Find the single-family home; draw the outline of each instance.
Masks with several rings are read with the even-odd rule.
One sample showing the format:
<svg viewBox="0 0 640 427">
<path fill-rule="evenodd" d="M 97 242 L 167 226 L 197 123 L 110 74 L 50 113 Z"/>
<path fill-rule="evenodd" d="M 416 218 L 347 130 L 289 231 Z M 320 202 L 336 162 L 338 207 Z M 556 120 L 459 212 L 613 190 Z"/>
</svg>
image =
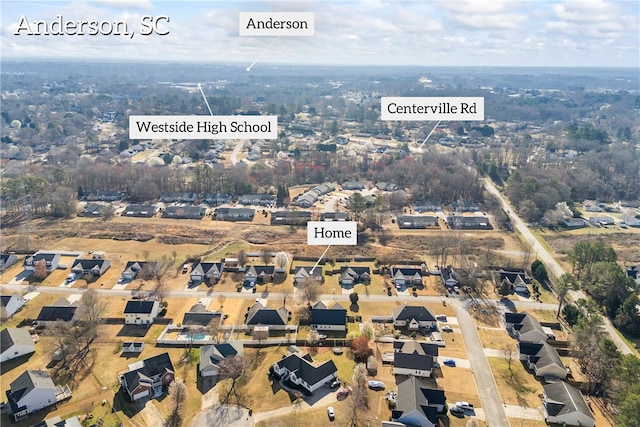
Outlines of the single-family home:
<svg viewBox="0 0 640 427">
<path fill-rule="evenodd" d="M 134 401 L 148 396 L 153 398 L 161 396 L 166 388 L 174 380 L 175 374 L 174 368 L 167 352 L 155 356 L 150 358 L 135 362 L 129 365 L 129 371 L 120 377 L 120 381 L 122 386 L 126 391 L 132 401 Z"/>
<path fill-rule="evenodd" d="M 345 190 L 363 190 L 366 188 L 366 184 L 364 182 L 358 181 L 346 181 L 341 184 L 342 189 Z"/>
<path fill-rule="evenodd" d="M 157 211 L 157 207 L 154 205 L 139 205 L 134 204 L 134 205 L 127 205 L 121 214 L 122 217 L 133 217 L 150 218 L 154 216 Z"/>
<path fill-rule="evenodd" d="M 467 215 L 453 215 L 446 217 L 445 221 L 449 229 L 464 229 L 485 230 L 489 230 L 493 229 L 493 228 L 488 218 L 483 216 Z"/>
<path fill-rule="evenodd" d="M 567 378 L 567 369 L 563 363 L 556 349 L 545 342 L 526 342 L 522 341 L 518 343 L 519 359 L 524 362 L 530 370 L 532 370 L 537 377 L 543 377 L 550 380 L 563 379 Z"/>
<path fill-rule="evenodd" d="M 546 423 L 556 425 L 576 427 L 595 427 L 595 421 L 592 413 L 579 390 L 564 381 L 557 382 L 543 385 L 543 411 Z"/>
<path fill-rule="evenodd" d="M 159 262 L 153 261 L 129 261 L 125 266 L 125 268 L 121 276 L 124 279 L 130 281 L 135 279 L 142 271 L 144 276 L 147 272 L 151 277 L 160 267 Z"/>
<path fill-rule="evenodd" d="M 17 293 L 13 293 L 12 295 L 4 295 L 0 296 L 0 320 L 4 321 L 10 317 L 18 311 L 25 305 L 26 301 L 21 295 Z"/>
<path fill-rule="evenodd" d="M 320 221 L 324 221 L 328 222 L 335 221 L 348 221 L 349 219 L 349 214 L 345 212 L 322 212 L 319 217 Z"/>
<path fill-rule="evenodd" d="M 200 349 L 200 359 L 199 372 L 202 377 L 216 377 L 218 374 L 218 364 L 227 358 L 234 357 L 243 353 L 243 345 L 240 343 L 223 343 L 201 346 Z"/>
<path fill-rule="evenodd" d="M 205 327 L 209 325 L 214 321 L 221 322 L 222 320 L 223 313 L 219 311 L 209 311 L 204 304 L 199 302 L 192 306 L 189 311 L 184 314 L 183 318 L 182 325 L 187 326 L 201 326 Z"/>
<path fill-rule="evenodd" d="M 636 216 L 625 214 L 621 216 L 621 222 L 623 221 L 627 226 L 632 227 L 640 227 L 640 219 Z"/>
<path fill-rule="evenodd" d="M 194 263 L 192 269 L 190 273 L 190 278 L 193 283 L 198 283 L 204 281 L 211 282 L 215 282 L 220 279 L 224 269 L 224 262 L 198 262 Z"/>
<path fill-rule="evenodd" d="M 39 251 L 34 254 L 30 256 L 25 257 L 23 264 L 25 270 L 30 271 L 34 271 L 38 262 L 44 262 L 46 268 L 46 272 L 50 273 L 58 268 L 61 258 L 60 254 L 58 253 L 42 251 Z"/>
<path fill-rule="evenodd" d="M 582 218 L 576 218 L 570 217 L 572 218 L 566 218 L 561 221 L 561 224 L 570 229 L 583 228 L 588 226 L 587 222 Z"/>
<path fill-rule="evenodd" d="M 317 267 L 309 266 L 301 266 L 295 267 L 294 272 L 294 280 L 293 284 L 296 286 L 306 279 L 312 279 L 319 283 L 323 283 L 323 267 L 319 265 Z"/>
<path fill-rule="evenodd" d="M 347 313 L 346 309 L 336 302 L 332 305 L 330 307 L 321 301 L 319 301 L 311 308 L 311 327 L 319 331 L 321 330 L 326 331 L 347 331 Z"/>
<path fill-rule="evenodd" d="M 220 206 L 220 205 L 231 202 L 232 198 L 231 194 L 213 193 L 205 193 L 202 198 L 203 202 L 212 207 Z"/>
<path fill-rule="evenodd" d="M 427 328 L 428 329 L 435 329 L 437 324 L 437 320 L 431 311 L 427 308 L 423 306 L 419 306 L 403 305 L 404 306 L 394 307 L 392 310 L 393 323 L 394 327 L 406 328 L 410 330 L 415 330 Z"/>
<path fill-rule="evenodd" d="M 167 203 L 186 203 L 191 204 L 195 202 L 197 198 L 197 193 L 181 192 L 173 192 L 171 193 L 163 193 L 160 197 L 160 201 Z"/>
<path fill-rule="evenodd" d="M 92 259 L 76 259 L 73 264 L 71 270 L 74 273 L 79 277 L 82 276 L 100 276 L 106 272 L 110 268 L 111 264 L 110 260 L 90 258 Z"/>
<path fill-rule="evenodd" d="M 198 220 L 203 218 L 206 214 L 207 209 L 205 207 L 197 206 L 167 206 L 162 213 L 162 218 L 177 219 L 194 219 Z"/>
<path fill-rule="evenodd" d="M 337 368 L 334 362 L 330 359 L 319 365 L 315 364 L 311 356 L 307 354 L 301 357 L 296 353 L 284 357 L 280 360 L 272 365 L 271 372 L 279 377 L 281 380 L 289 382 L 300 387 L 304 391 L 310 394 L 314 392 L 337 377 Z"/>
<path fill-rule="evenodd" d="M 247 286 L 254 286 L 257 284 L 261 284 L 266 283 L 272 281 L 275 270 L 275 266 L 261 265 L 253 265 L 246 268 L 244 283 L 246 287 Z"/>
<path fill-rule="evenodd" d="M 406 267 L 391 267 L 391 277 L 392 283 L 397 286 L 421 286 L 423 283 L 423 276 L 426 272 L 426 269 Z"/>
<path fill-rule="evenodd" d="M 271 219 L 270 221 L 271 225 L 306 225 L 311 219 L 311 211 L 293 211 L 279 210 L 271 213 Z"/>
<path fill-rule="evenodd" d="M 18 257 L 14 254 L 9 254 L 3 253 L 1 254 L 0 255 L 0 272 L 5 270 L 11 266 L 17 263 Z"/>
<path fill-rule="evenodd" d="M 609 226 L 614 225 L 615 221 L 613 217 L 607 216 L 593 216 L 588 218 L 588 220 L 590 224 L 603 227 L 605 226 Z"/>
<path fill-rule="evenodd" d="M 79 418 L 75 416 L 70 417 L 63 420 L 60 416 L 53 416 L 55 417 L 48 418 L 39 423 L 32 426 L 33 427 L 82 427 L 82 424 Z"/>
<path fill-rule="evenodd" d="M 437 359 L 438 353 L 438 345 L 429 343 L 421 343 L 417 341 L 394 341 L 393 366 L 393 371 L 394 375 L 405 375 L 419 377 L 429 378 L 433 369 L 434 363 Z"/>
<path fill-rule="evenodd" d="M 440 270 L 441 277 L 446 288 L 450 289 L 458 285 L 460 280 L 459 275 L 455 271 L 452 266 L 447 266 L 445 267 L 441 267 Z"/>
<path fill-rule="evenodd" d="M 35 353 L 35 345 L 32 337 L 26 328 L 17 328 L 9 327 L 0 331 L 0 362 L 3 363 L 9 360 L 17 358 L 27 354 Z"/>
<path fill-rule="evenodd" d="M 85 200 L 90 201 L 99 201 L 110 202 L 122 200 L 124 194 L 119 191 L 115 191 L 99 190 L 94 192 L 92 191 L 85 193 Z"/>
<path fill-rule="evenodd" d="M 522 270 L 506 270 L 502 269 L 495 272 L 494 275 L 494 283 L 496 288 L 500 287 L 505 280 L 513 291 L 517 293 L 524 294 L 528 294 L 529 292 L 527 281 L 525 277 L 525 272 Z"/>
<path fill-rule="evenodd" d="M 145 301 L 141 300 L 131 300 L 127 302 L 124 310 L 125 320 L 125 324 L 148 325 L 152 324 L 154 320 L 157 316 L 160 310 L 160 305 L 159 301 L 153 300 L 149 300 Z"/>
<path fill-rule="evenodd" d="M 371 278 L 370 273 L 369 267 L 356 267 L 344 266 L 340 268 L 339 281 L 339 285 L 353 285 L 361 283 L 365 284 L 369 284 Z"/>
<path fill-rule="evenodd" d="M 506 312 L 504 316 L 507 331 L 509 335 L 515 338 L 519 341 L 532 342 L 546 342 L 548 335 L 544 330 L 539 321 L 533 316 L 526 312 L 520 313 L 516 313 Z"/>
<path fill-rule="evenodd" d="M 250 206 L 260 206 L 267 207 L 274 206 L 276 202 L 276 195 L 260 194 L 246 194 L 239 196 L 237 204 L 241 205 Z"/>
<path fill-rule="evenodd" d="M 78 313 L 77 308 L 77 302 L 72 303 L 62 296 L 56 302 L 51 305 L 42 307 L 36 320 L 37 324 L 41 326 L 46 326 L 46 325 L 59 320 L 67 322 L 74 322 Z"/>
<path fill-rule="evenodd" d="M 57 403 L 56 394 L 56 387 L 47 371 L 41 370 L 26 370 L 11 383 L 9 388 L 6 392 L 9 408 L 16 422 L 32 413 Z"/>
<path fill-rule="evenodd" d="M 274 329 L 283 329 L 287 325 L 288 315 L 288 310 L 284 307 L 277 309 L 267 308 L 259 302 L 255 302 L 253 306 L 248 311 L 246 317 L 245 324 L 255 326 L 260 325 L 264 325 Z"/>
<path fill-rule="evenodd" d="M 443 390 L 436 389 L 431 386 L 425 381 L 419 378 L 410 376 L 398 384 L 396 400 L 396 408 L 392 410 L 391 419 L 404 425 L 418 426 L 423 427 L 433 427 L 438 425 L 438 413 L 446 412 L 446 398 Z"/>
</svg>

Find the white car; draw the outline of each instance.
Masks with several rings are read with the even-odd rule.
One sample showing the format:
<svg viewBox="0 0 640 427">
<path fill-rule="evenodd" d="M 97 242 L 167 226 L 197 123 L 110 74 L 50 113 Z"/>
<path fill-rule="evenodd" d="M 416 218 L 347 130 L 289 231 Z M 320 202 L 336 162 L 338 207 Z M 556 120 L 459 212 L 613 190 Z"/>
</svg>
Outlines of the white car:
<svg viewBox="0 0 640 427">
<path fill-rule="evenodd" d="M 466 410 L 474 410 L 474 405 L 468 402 L 460 401 L 462 402 L 456 402 L 455 406 L 461 409 Z"/>
<path fill-rule="evenodd" d="M 453 329 L 449 326 L 446 325 L 441 328 L 441 330 L 444 332 L 453 332 Z"/>
<path fill-rule="evenodd" d="M 327 408 L 327 411 L 328 417 L 330 421 L 334 421 L 335 419 L 335 415 L 334 408 L 330 406 L 330 407 Z"/>
</svg>

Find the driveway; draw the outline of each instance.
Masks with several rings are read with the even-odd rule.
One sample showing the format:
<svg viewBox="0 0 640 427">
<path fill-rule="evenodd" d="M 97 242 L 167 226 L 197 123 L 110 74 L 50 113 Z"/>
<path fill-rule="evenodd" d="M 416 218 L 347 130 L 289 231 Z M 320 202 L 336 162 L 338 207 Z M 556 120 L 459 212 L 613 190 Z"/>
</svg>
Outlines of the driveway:
<svg viewBox="0 0 640 427">
<path fill-rule="evenodd" d="M 485 355 L 483 347 L 477 332 L 476 327 L 471 316 L 458 301 L 453 300 L 448 302 L 455 307 L 458 321 L 463 337 L 467 352 L 469 362 L 475 378 L 476 384 L 486 419 L 488 425 L 498 427 L 509 426 L 509 424 L 498 389 L 496 384 L 490 367 Z"/>
<path fill-rule="evenodd" d="M 144 407 L 140 411 L 140 413 L 145 422 L 146 425 L 151 426 L 160 426 L 164 425 L 164 421 L 162 417 L 154 403 L 153 400 L 148 400 L 144 403 Z"/>
<path fill-rule="evenodd" d="M 215 405 L 200 413 L 192 423 L 192 427 L 249 427 L 253 425 L 253 421 L 249 415 L 247 409 L 236 405 Z M 147 424 L 150 425 L 161 425 L 163 424 Z"/>
</svg>

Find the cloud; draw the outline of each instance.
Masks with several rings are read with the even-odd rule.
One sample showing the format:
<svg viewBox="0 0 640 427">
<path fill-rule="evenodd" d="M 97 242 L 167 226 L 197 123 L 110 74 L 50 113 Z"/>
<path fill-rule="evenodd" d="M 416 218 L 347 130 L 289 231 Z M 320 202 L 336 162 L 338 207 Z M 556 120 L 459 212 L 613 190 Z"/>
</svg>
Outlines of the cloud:
<svg viewBox="0 0 640 427">
<path fill-rule="evenodd" d="M 140 9 L 144 10 L 152 9 L 153 6 L 150 0 L 91 0 L 91 2 L 97 4 L 116 8 L 131 9 Z"/>
</svg>

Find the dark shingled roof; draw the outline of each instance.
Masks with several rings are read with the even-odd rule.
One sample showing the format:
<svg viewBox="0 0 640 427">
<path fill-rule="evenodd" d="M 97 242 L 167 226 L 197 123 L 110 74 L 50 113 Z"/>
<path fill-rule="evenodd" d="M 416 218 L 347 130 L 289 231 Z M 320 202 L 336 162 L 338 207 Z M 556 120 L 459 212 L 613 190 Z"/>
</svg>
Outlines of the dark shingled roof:
<svg viewBox="0 0 640 427">
<path fill-rule="evenodd" d="M 546 407 L 547 411 L 550 416 L 557 416 L 576 412 L 580 412 L 589 417 L 594 418 L 579 390 L 563 381 L 557 382 L 543 385 L 544 393 L 546 397 Z"/>
<path fill-rule="evenodd" d="M 281 368 L 285 368 L 290 372 L 295 372 L 296 376 L 306 382 L 311 387 L 332 374 L 337 373 L 337 368 L 335 364 L 331 359 L 316 367 L 312 363 L 312 359 L 308 354 L 302 357 L 296 354 L 289 355 L 274 364 Z"/>
<path fill-rule="evenodd" d="M 346 325 L 346 310 L 336 302 L 331 308 L 326 308 L 316 307 L 312 308 L 311 313 L 311 325 Z"/>
<path fill-rule="evenodd" d="M 261 303 L 257 302 L 251 307 L 247 315 L 246 322 L 247 325 L 281 325 L 283 326 L 287 324 L 288 312 L 286 308 L 281 306 L 278 310 L 264 307 Z"/>
<path fill-rule="evenodd" d="M 435 318 L 431 311 L 425 307 L 421 306 L 416 306 L 404 305 L 406 306 L 396 307 L 392 309 L 392 314 L 395 321 L 399 320 L 404 321 L 410 321 L 414 319 L 419 322 L 423 321 L 436 322 Z"/>
<path fill-rule="evenodd" d="M 167 372 L 174 372 L 174 368 L 168 354 L 166 352 L 156 356 L 143 360 L 140 368 L 128 372 L 124 374 L 125 382 L 126 380 L 127 387 L 130 392 L 136 389 L 141 380 L 149 379 L 155 376 L 163 374 Z"/>
<path fill-rule="evenodd" d="M 149 301 L 131 300 L 127 302 L 124 312 L 124 314 L 150 314 L 156 301 Z"/>
<path fill-rule="evenodd" d="M 446 399 L 442 390 L 433 389 L 427 385 L 427 383 L 416 377 L 410 376 L 398 385 L 398 389 L 396 402 L 396 410 L 392 411 L 392 418 L 396 420 L 402 417 L 403 414 L 407 414 L 416 411 L 437 426 L 437 409 L 434 405 L 446 405 Z"/>
</svg>

